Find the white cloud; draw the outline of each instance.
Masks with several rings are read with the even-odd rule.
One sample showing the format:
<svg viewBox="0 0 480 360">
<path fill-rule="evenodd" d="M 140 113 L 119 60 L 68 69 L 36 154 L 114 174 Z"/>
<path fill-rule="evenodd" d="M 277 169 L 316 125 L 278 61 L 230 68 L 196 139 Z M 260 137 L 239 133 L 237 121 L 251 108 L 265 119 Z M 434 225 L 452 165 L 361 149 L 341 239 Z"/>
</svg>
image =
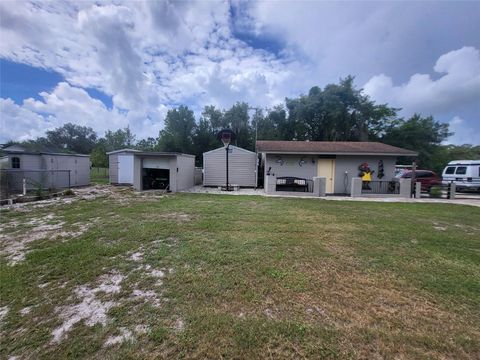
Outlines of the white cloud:
<svg viewBox="0 0 480 360">
<path fill-rule="evenodd" d="M 478 133 L 461 118 L 458 116 L 454 116 L 449 122 L 449 130 L 455 134 L 449 138 L 445 143 L 448 144 L 462 145 L 463 144 L 471 144 L 475 145 L 479 144 Z"/>
<path fill-rule="evenodd" d="M 475 11 L 461 9 L 478 5 L 423 4 L 371 3 L 352 4 L 320 2 L 166 1 L 116 1 L 109 2 L 0 2 L 0 57 L 59 72 L 66 80 L 51 92 L 42 93 L 42 101 L 28 100 L 17 107 L 34 118 L 51 121 L 47 125 L 71 121 L 66 118 L 92 125 L 98 131 L 128 123 L 141 136 L 156 136 L 168 108 L 185 103 L 198 113 L 201 107 L 210 104 L 226 107 L 237 101 L 246 101 L 256 106 L 273 106 L 292 96 L 307 92 L 311 86 L 337 81 L 339 77 L 354 74 L 362 83 L 370 78 L 369 90 L 377 96 L 391 94 L 390 99 L 419 107 L 429 103 L 440 109 L 454 107 L 471 100 L 470 94 L 476 89 L 476 80 L 468 77 L 476 66 L 478 53 L 450 53 L 438 59 L 435 71 L 440 72 L 442 81 L 423 75 L 415 76 L 407 82 L 408 87 L 394 85 L 402 76 L 427 69 L 406 71 L 404 64 L 417 64 L 419 58 L 428 59 L 475 40 L 479 22 L 467 20 L 474 17 Z M 278 54 L 255 48 L 236 37 L 236 30 L 255 37 L 273 38 L 281 45 Z M 80 88 L 97 88 L 112 97 L 113 109 L 105 109 Z M 35 136 L 26 126 L 23 131 L 8 133 L 11 138 Z M 447 91 L 452 83 L 456 86 L 457 95 Z M 423 19 L 427 13 L 430 25 L 426 27 Z M 233 19 L 231 6 L 235 6 L 237 18 Z M 449 19 L 449 27 L 442 26 L 445 18 Z M 449 31 L 451 27 L 465 31 Z M 434 104 L 432 97 L 440 96 Z M 49 116 L 42 113 L 47 108 Z"/>
<path fill-rule="evenodd" d="M 434 67 L 435 72 L 439 73 L 440 77 L 436 80 L 427 74 L 413 74 L 406 83 L 396 86 L 391 78 L 383 74 L 372 77 L 364 86 L 365 92 L 378 102 L 387 103 L 394 106 L 403 108 L 403 113 L 408 116 L 415 112 L 427 114 L 438 114 L 444 112 L 454 112 L 459 111 L 466 105 L 480 102 L 480 51 L 472 47 L 464 47 L 460 49 L 449 52 L 439 57 Z"/>
<path fill-rule="evenodd" d="M 115 108 L 109 109 L 99 100 L 93 98 L 83 89 L 72 86 L 65 82 L 60 82 L 52 92 L 44 92 L 40 93 L 41 101 L 30 98 L 25 100 L 22 105 L 17 105 L 10 99 L 1 99 L 0 107 L 1 113 L 1 127 L 7 131 L 2 131 L 0 138 L 2 142 L 13 139 L 24 140 L 42 136 L 45 131 L 61 126 L 68 122 L 93 128 L 102 136 L 106 130 L 122 128 L 130 125 L 133 131 L 141 137 L 155 136 L 162 127 L 162 121 L 166 112 L 166 108 L 161 108 L 154 112 L 138 112 L 134 111 L 122 112 Z"/>
</svg>

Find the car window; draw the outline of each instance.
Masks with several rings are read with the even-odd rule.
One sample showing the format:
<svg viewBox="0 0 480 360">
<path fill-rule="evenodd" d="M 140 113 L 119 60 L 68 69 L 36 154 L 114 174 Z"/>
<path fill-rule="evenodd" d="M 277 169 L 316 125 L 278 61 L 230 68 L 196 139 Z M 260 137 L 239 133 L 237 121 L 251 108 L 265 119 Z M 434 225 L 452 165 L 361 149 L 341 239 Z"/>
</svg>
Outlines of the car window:
<svg viewBox="0 0 480 360">
<path fill-rule="evenodd" d="M 458 166 L 460 167 L 457 167 L 455 174 L 460 175 L 465 175 L 466 173 L 467 167 L 463 166 Z"/>
<path fill-rule="evenodd" d="M 454 174 L 455 170 L 455 167 L 447 167 L 446 172 L 445 170 L 445 174 Z"/>
<path fill-rule="evenodd" d="M 411 178 L 412 177 L 412 173 L 410 171 L 409 173 L 403 174 L 402 177 L 405 178 Z"/>
</svg>

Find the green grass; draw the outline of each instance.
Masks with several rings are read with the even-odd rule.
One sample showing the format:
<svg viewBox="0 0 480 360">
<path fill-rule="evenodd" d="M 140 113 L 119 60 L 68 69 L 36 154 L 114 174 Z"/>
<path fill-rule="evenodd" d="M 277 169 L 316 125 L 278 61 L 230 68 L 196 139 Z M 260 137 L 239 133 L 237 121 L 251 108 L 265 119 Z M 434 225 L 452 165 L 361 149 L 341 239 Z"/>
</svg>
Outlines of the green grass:
<svg viewBox="0 0 480 360">
<path fill-rule="evenodd" d="M 0 305 L 8 308 L 0 329 L 0 358 L 12 355 L 47 359 L 88 357 L 111 359 L 140 358 L 410 358 L 476 358 L 480 350 L 480 208 L 442 204 L 380 203 L 190 194 L 158 196 L 138 195 L 115 188 L 112 196 L 25 211 L 1 211 L 2 232 L 13 242 L 37 231 L 31 219 L 51 219 L 43 223 L 65 222 L 61 230 L 74 232 L 89 224 L 85 232 L 78 235 L 51 236 L 28 243 L 25 260 L 10 267 L 7 255 L 0 259 Z M 95 300 L 115 303 L 107 313 L 107 324 L 90 326 L 82 321 L 75 324 L 60 343 L 52 343 L 52 331 L 62 323 L 61 309 L 80 303 L 79 287 L 95 288 L 108 273 L 123 274 L 118 293 L 96 292 Z M 108 338 L 119 334 L 123 328 L 134 334 L 129 341 L 109 346 L 104 345 Z M 156 298 L 135 298 L 132 294 L 138 290 L 152 292 Z M 165 274 L 161 280 L 152 276 L 151 269 L 161 269 Z M 20 310 L 32 305 L 29 314 L 21 315 Z M 142 255 L 135 261 L 130 258 L 135 252 Z M 134 330 L 141 325 L 145 331 Z"/>
<path fill-rule="evenodd" d="M 101 184 L 101 185 L 110 183 L 109 182 L 109 168 L 92 167 L 90 171 L 90 175 L 91 183 L 94 184 Z"/>
</svg>

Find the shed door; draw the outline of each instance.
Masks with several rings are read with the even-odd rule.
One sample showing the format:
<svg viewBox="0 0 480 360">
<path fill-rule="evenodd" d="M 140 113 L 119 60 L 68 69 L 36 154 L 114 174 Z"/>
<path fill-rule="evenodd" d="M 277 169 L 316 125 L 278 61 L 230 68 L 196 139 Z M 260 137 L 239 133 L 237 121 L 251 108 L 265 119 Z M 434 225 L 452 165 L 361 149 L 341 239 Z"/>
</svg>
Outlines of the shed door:
<svg viewBox="0 0 480 360">
<path fill-rule="evenodd" d="M 133 164 L 134 162 L 133 155 L 119 155 L 118 158 L 118 183 L 123 184 L 133 184 Z"/>
<path fill-rule="evenodd" d="M 317 175 L 319 177 L 325 177 L 326 179 L 326 193 L 333 193 L 334 191 L 334 179 L 335 163 L 335 159 L 324 159 L 320 158 L 319 160 L 318 158 L 318 166 Z"/>
</svg>

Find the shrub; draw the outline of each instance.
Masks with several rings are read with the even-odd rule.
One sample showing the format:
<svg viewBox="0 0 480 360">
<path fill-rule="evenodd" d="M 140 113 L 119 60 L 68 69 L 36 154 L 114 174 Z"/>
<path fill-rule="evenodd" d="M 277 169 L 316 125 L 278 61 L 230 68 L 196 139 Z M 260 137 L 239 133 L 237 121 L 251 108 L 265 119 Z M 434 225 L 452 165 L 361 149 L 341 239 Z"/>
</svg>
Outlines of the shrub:
<svg viewBox="0 0 480 360">
<path fill-rule="evenodd" d="M 63 193 L 64 196 L 74 196 L 75 194 L 73 190 L 71 189 L 66 189 Z"/>
<path fill-rule="evenodd" d="M 437 186 L 432 186 L 429 191 L 429 193 L 430 197 L 435 198 L 440 198 L 442 195 L 441 187 Z"/>
</svg>

